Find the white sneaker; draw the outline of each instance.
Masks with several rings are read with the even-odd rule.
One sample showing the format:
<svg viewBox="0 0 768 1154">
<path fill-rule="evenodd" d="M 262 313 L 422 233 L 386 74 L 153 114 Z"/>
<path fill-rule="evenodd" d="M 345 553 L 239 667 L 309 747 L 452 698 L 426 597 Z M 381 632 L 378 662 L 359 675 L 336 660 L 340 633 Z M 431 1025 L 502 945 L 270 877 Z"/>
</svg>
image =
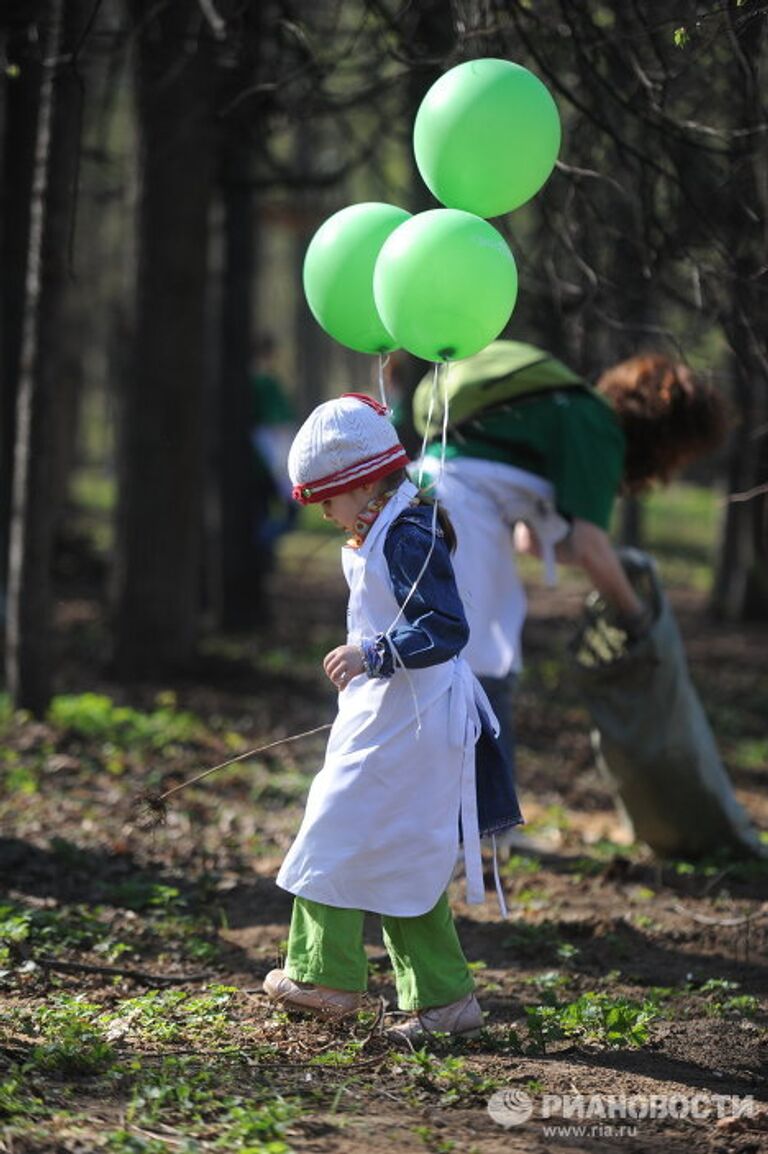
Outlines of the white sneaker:
<svg viewBox="0 0 768 1154">
<path fill-rule="evenodd" d="M 386 1036 L 395 1043 L 405 1043 L 410 1046 L 434 1035 L 445 1034 L 465 1038 L 475 1038 L 479 1036 L 484 1024 L 483 1013 L 474 993 L 470 993 L 460 1000 L 445 1006 L 422 1010 L 400 1025 L 391 1026 L 386 1032 Z"/>
<path fill-rule="evenodd" d="M 269 998 L 287 1008 L 296 1009 L 324 1017 L 341 1018 L 354 1013 L 359 1009 L 361 1002 L 361 993 L 339 990 L 307 983 L 296 982 L 279 969 L 274 969 L 267 974 L 263 983 L 263 987 Z"/>
</svg>

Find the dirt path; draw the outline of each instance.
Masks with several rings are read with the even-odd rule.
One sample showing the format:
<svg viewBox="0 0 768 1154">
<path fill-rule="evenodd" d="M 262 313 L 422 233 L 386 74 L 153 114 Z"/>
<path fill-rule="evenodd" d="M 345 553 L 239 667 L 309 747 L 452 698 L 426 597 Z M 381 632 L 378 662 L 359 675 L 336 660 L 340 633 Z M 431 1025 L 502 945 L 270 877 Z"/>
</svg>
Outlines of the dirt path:
<svg viewBox="0 0 768 1154">
<path fill-rule="evenodd" d="M 141 743 L 121 749 L 65 726 L 12 723 L 6 738 L 0 844 L 3 1026 L 0 1035 L 0 1149 L 7 1154 L 237 1150 L 325 1152 L 592 1151 L 711 1154 L 768 1150 L 768 872 L 741 864 L 657 863 L 647 849 L 629 843 L 606 786 L 593 766 L 585 712 L 568 685 L 562 653 L 581 594 L 533 597 L 527 649 L 530 672 L 519 702 L 520 787 L 529 830 L 510 845 L 502 873 L 512 915 L 501 921 L 491 892 L 483 909 L 463 905 L 460 877 L 451 888 L 459 929 L 489 1022 L 481 1040 L 413 1055 L 390 1050 L 375 1022 L 381 998 L 392 1006 L 394 993 L 375 918 L 366 929 L 371 974 L 369 1015 L 353 1026 L 333 1028 L 276 1014 L 260 992 L 260 979 L 281 957 L 291 905 L 272 880 L 297 824 L 309 777 L 322 751 L 323 738 L 264 756 L 182 796 L 164 828 L 147 835 L 129 825 L 129 805 L 142 784 L 169 786 L 229 751 L 321 723 L 331 715 L 334 699 L 317 667 L 343 619 L 342 590 L 329 582 L 293 591 L 250 647 L 218 645 L 201 678 L 173 687 L 175 703 L 205 721 L 200 733 L 159 749 Z M 768 795 L 764 762 L 767 632 L 744 636 L 705 622 L 698 599 L 679 596 L 674 602 L 705 704 L 714 714 L 738 795 L 758 825 L 768 829 Z M 153 709 L 166 686 L 144 686 L 131 699 Z M 84 679 L 73 656 L 65 689 L 82 692 Z M 194 976 L 170 987 L 132 975 Z M 123 969 L 123 975 L 65 968 L 65 963 Z M 114 1048 L 99 1063 L 94 1035 Z"/>
</svg>

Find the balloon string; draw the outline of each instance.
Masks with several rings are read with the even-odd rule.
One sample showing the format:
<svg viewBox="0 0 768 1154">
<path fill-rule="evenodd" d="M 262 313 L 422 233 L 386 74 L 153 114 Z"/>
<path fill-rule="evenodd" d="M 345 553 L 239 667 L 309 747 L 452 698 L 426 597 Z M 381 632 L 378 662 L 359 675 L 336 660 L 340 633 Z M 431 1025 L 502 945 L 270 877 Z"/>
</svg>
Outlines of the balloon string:
<svg viewBox="0 0 768 1154">
<path fill-rule="evenodd" d="M 421 733 L 421 713 L 413 682 L 390 635 L 404 614 L 406 606 L 413 596 L 429 566 L 437 540 L 437 519 L 439 508 L 437 497 L 432 500 L 432 517 L 429 547 L 421 568 L 389 628 L 384 631 L 385 642 L 390 648 L 393 667 L 402 669 L 413 699 L 413 705 L 416 718 L 416 737 Z M 427 445 L 430 423 L 443 367 L 443 425 L 441 439 L 441 461 L 435 483 L 442 477 L 449 424 L 449 397 L 447 397 L 447 375 L 450 371 L 450 364 L 436 365 L 429 400 L 429 412 L 427 416 L 427 431 L 424 435 L 419 466 L 419 488 L 421 488 L 422 464 Z"/>
<path fill-rule="evenodd" d="M 380 353 L 378 357 L 378 384 L 381 402 L 390 414 L 391 413 L 386 394 L 385 379 L 384 371 L 389 362 L 389 354 L 384 355 Z"/>
<path fill-rule="evenodd" d="M 432 503 L 431 537 L 428 551 L 421 568 L 417 573 L 414 581 L 399 609 L 396 617 L 385 633 L 386 640 L 393 651 L 394 647 L 389 636 L 400 620 L 407 604 L 419 587 L 420 580 L 426 573 L 434 552 L 437 539 L 437 519 L 439 508 L 439 502 L 436 496 Z M 449 427 L 449 396 L 447 396 L 447 379 L 451 366 L 447 362 L 442 366 L 435 364 L 435 375 L 432 381 L 432 394 L 436 394 L 439 382 L 439 375 L 443 366 L 443 424 L 441 439 L 441 462 L 434 485 L 442 476 L 445 463 L 445 455 L 447 440 L 447 427 Z M 435 397 L 431 395 L 427 426 L 428 430 Z M 424 451 L 422 446 L 421 460 L 423 460 Z"/>
<path fill-rule="evenodd" d="M 433 367 L 433 376 L 430 390 L 428 410 L 425 429 L 423 437 L 419 459 L 419 469 L 417 479 L 417 485 L 420 490 L 424 488 L 424 464 L 426 452 L 426 447 L 431 435 L 431 425 L 438 389 L 440 364 L 436 362 Z"/>
<path fill-rule="evenodd" d="M 416 721 L 416 736 L 418 737 L 421 731 L 421 717 L 418 699 L 410 674 L 390 636 L 389 637 L 389 629 L 383 636 L 389 648 L 392 657 L 394 669 L 400 668 L 408 684 L 409 689 L 414 706 Z M 393 624 L 390 629 L 395 625 Z"/>
<path fill-rule="evenodd" d="M 435 499 L 432 506 L 431 537 L 430 546 L 424 561 L 405 598 L 392 622 L 385 632 L 387 637 L 400 621 L 406 607 L 416 590 L 420 581 L 428 566 L 434 550 L 437 532 L 437 524 L 438 504 Z"/>
<path fill-rule="evenodd" d="M 441 448 L 439 469 L 437 481 L 441 480 L 443 475 L 447 449 L 447 437 L 449 422 L 449 408 L 448 381 L 451 367 L 449 362 L 445 362 L 443 368 L 442 380 L 443 384 L 443 413 L 441 433 Z"/>
</svg>

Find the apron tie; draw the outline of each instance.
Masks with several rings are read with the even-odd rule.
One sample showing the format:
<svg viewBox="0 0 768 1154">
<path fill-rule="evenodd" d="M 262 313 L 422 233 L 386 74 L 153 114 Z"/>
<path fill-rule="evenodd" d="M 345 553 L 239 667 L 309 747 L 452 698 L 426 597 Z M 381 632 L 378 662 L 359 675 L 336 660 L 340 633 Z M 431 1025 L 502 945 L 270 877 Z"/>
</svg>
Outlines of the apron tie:
<svg viewBox="0 0 768 1154">
<path fill-rule="evenodd" d="M 449 726 L 449 739 L 453 745 L 463 746 L 460 806 L 466 886 L 466 900 L 468 904 L 483 904 L 485 897 L 477 805 L 475 770 L 475 746 L 481 730 L 481 719 L 475 695 L 476 680 L 465 661 L 457 660 L 451 690 L 451 702 Z"/>
<path fill-rule="evenodd" d="M 498 861 L 498 848 L 495 834 L 492 834 L 493 867 L 495 887 L 501 915 L 504 920 L 508 919 L 509 913 L 500 877 Z"/>
<path fill-rule="evenodd" d="M 474 744 L 467 741 L 463 757 L 461 781 L 461 815 L 466 883 L 466 900 L 468 904 L 482 904 L 485 900 L 485 890 L 483 876 L 481 848 L 478 823 L 475 775 Z M 471 721 L 467 721 L 467 736 L 471 738 Z"/>
<path fill-rule="evenodd" d="M 495 736 L 499 734 L 499 723 L 483 687 L 464 661 L 458 661 L 451 693 L 460 692 L 464 701 L 451 701 L 449 738 L 453 744 L 464 744 L 461 779 L 461 816 L 466 886 L 466 900 L 468 904 L 483 904 L 485 897 L 477 804 L 475 759 L 477 741 L 482 730 L 481 710 L 487 719 Z M 501 915 L 505 920 L 509 916 L 499 871 L 497 841 L 492 835 L 493 865 L 495 887 Z"/>
</svg>

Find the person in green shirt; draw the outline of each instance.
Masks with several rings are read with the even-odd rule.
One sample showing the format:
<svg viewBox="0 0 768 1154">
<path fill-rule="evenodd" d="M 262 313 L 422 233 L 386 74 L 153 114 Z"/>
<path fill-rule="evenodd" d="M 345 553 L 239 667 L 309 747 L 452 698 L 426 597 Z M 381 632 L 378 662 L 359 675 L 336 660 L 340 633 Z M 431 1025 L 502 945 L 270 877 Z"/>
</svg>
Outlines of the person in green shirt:
<svg viewBox="0 0 768 1154">
<path fill-rule="evenodd" d="M 726 428 L 725 406 L 719 394 L 681 365 L 658 353 L 634 357 L 605 370 L 594 388 L 546 352 L 518 342 L 497 341 L 476 356 L 451 367 L 448 378 L 449 418 L 444 468 L 438 469 L 443 449 L 439 437 L 430 442 L 420 467 L 433 476 L 437 494 L 453 520 L 459 540 L 454 565 L 470 628 L 470 641 L 464 653 L 495 707 L 510 754 L 513 748 L 510 693 L 521 664 L 520 637 L 527 604 L 515 561 L 517 552 L 533 552 L 542 555 L 552 576 L 555 559 L 582 567 L 593 585 L 614 608 L 618 623 L 631 636 L 639 636 L 651 624 L 650 608 L 642 604 L 627 577 L 607 532 L 616 495 L 640 492 L 666 480 L 688 462 L 721 444 Z M 423 408 L 432 375 L 420 384 L 414 403 L 415 424 L 424 427 Z M 432 431 L 440 427 L 440 411 L 433 415 Z"/>
</svg>

